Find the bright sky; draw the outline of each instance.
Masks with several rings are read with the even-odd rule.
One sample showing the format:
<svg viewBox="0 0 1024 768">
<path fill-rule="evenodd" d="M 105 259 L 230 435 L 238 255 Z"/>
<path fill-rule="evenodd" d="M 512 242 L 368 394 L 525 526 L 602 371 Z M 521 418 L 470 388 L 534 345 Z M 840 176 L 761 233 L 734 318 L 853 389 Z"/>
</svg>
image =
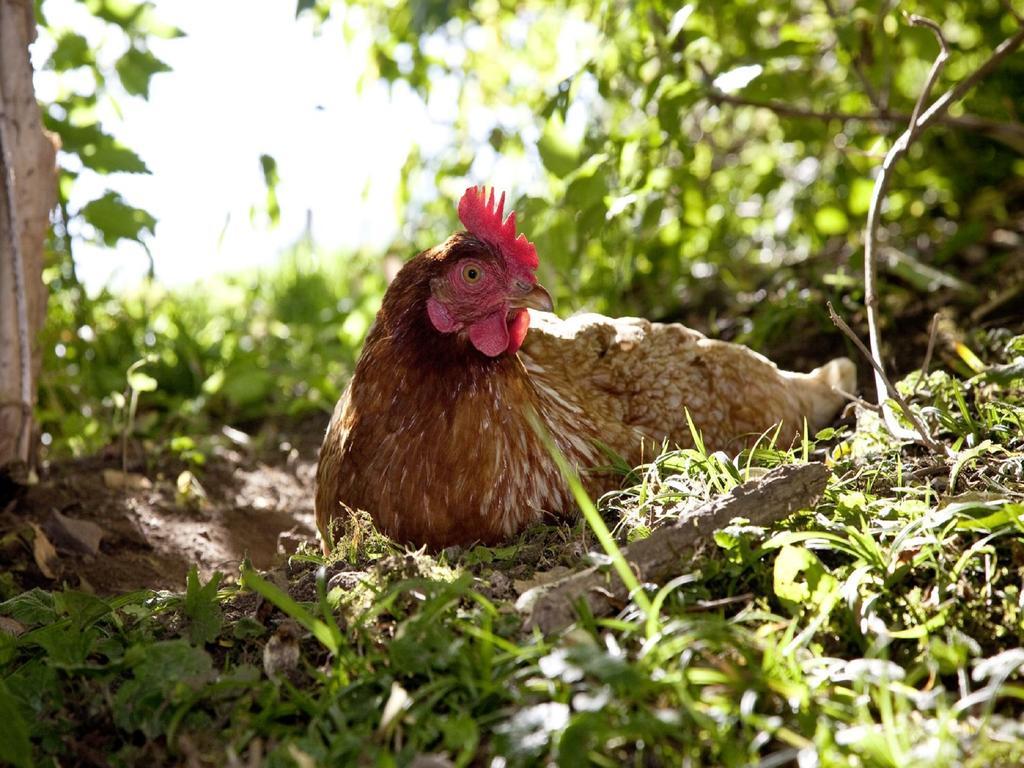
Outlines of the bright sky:
<svg viewBox="0 0 1024 768">
<path fill-rule="evenodd" d="M 178 0 L 156 3 L 160 19 L 184 29 L 186 38 L 152 41 L 151 49 L 174 70 L 152 78 L 149 101 L 128 97 L 100 112 L 104 128 L 141 155 L 153 173 L 148 176 L 119 175 L 114 182 L 84 176 L 72 209 L 111 186 L 130 203 L 149 210 L 159 221 L 151 247 L 159 279 L 172 284 L 188 283 L 210 274 L 268 263 L 302 234 L 310 211 L 315 242 L 327 248 L 388 245 L 396 235 L 395 189 L 412 140 L 438 139 L 436 127 L 427 132 L 426 109 L 407 89 L 390 94 L 383 84 L 373 84 L 357 94 L 357 81 L 365 65 L 368 39 L 364 31 L 346 42 L 341 18 L 333 18 L 316 34 L 311 18 L 295 19 L 293 0 L 269 2 L 246 0 Z M 132 284 L 145 272 L 149 262 L 138 246 L 123 244 L 114 251 L 81 243 L 76 246 L 77 271 L 92 289 L 113 278 L 115 286 Z M 279 163 L 281 226 L 272 230 L 250 217 L 250 208 L 265 203 L 265 189 L 258 156 L 270 153 Z M 46 0 L 44 9 L 50 23 L 74 29 L 97 44 L 109 34 L 73 0 Z M 56 95 L 57 83 L 43 72 L 36 79 L 37 95 L 44 103 Z M 114 61 L 125 49 L 119 41 L 97 47 L 102 57 Z M 37 43 L 36 56 L 49 50 L 45 39 Z"/>
</svg>

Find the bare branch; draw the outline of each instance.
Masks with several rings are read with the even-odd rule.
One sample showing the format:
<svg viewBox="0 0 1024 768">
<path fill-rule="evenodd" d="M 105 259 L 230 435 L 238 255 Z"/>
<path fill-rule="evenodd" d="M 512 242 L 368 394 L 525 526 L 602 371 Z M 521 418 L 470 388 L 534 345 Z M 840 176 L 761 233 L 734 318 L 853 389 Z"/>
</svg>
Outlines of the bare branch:
<svg viewBox="0 0 1024 768">
<path fill-rule="evenodd" d="M 874 403 L 869 402 L 858 396 L 848 392 L 838 387 L 833 386 L 832 389 L 848 401 L 847 409 L 851 403 L 857 405 L 867 410 L 878 413 L 882 410 Z"/>
<path fill-rule="evenodd" d="M 937 120 L 941 119 L 952 105 L 960 100 L 979 82 L 990 74 L 1008 56 L 1017 50 L 1024 41 L 1024 24 L 1021 29 L 998 46 L 984 63 L 974 71 L 932 104 L 919 118 L 915 125 L 918 133 Z"/>
<path fill-rule="evenodd" d="M 834 110 L 817 110 L 799 107 L 782 101 L 753 99 L 724 93 L 712 88 L 707 95 L 707 99 L 713 104 L 727 104 L 735 106 L 746 106 L 765 109 L 782 117 L 841 122 L 880 123 L 888 126 L 905 125 L 910 122 L 911 114 L 904 112 L 882 111 L 863 113 L 853 113 Z M 959 116 L 944 115 L 936 119 L 938 123 L 954 128 L 991 134 L 996 138 L 1004 137 L 1008 139 L 1024 140 L 1024 124 L 1006 121 L 1001 121 L 967 114 Z"/>
<path fill-rule="evenodd" d="M 918 131 L 917 125 L 922 111 L 929 98 L 934 85 L 946 64 L 950 54 L 947 42 L 938 24 L 930 19 L 916 15 L 910 15 L 906 19 L 911 26 L 925 26 L 934 33 L 940 46 L 940 52 L 933 62 L 923 87 L 916 102 L 910 121 L 910 135 L 907 142 L 912 141 Z"/>
<path fill-rule="evenodd" d="M 990 72 L 1007 56 L 1024 43 L 1024 28 L 998 46 L 982 65 L 924 110 L 932 88 L 948 56 L 948 47 L 938 25 L 929 20 L 915 16 L 908 19 L 912 25 L 929 27 L 940 42 L 940 52 L 933 64 L 918 100 L 909 126 L 888 151 L 877 176 L 870 204 L 866 223 L 864 264 L 865 304 L 872 364 L 875 372 L 876 400 L 883 409 L 883 416 L 887 427 L 893 435 L 906 439 L 915 439 L 935 451 L 939 447 L 917 419 L 911 419 L 920 434 L 913 438 L 899 423 L 887 405 L 886 395 L 894 391 L 884 372 L 882 365 L 881 343 L 878 322 L 878 300 L 876 296 L 878 236 L 881 208 L 892 178 L 892 170 L 907 151 L 912 142 L 932 123 L 936 121 L 975 84 Z M 910 411 L 899 405 L 910 418 Z"/>
<path fill-rule="evenodd" d="M 917 432 L 906 430 L 896 422 L 892 425 L 886 419 L 886 426 L 895 438 L 911 440 L 922 443 L 931 450 L 940 454 L 945 450 L 933 439 L 923 423 L 907 402 L 899 393 L 886 374 L 881 363 L 864 344 L 848 325 L 835 311 L 832 304 L 827 302 L 831 320 L 857 347 L 872 366 L 876 375 L 876 382 L 880 381 L 888 395 L 899 407 L 906 417 L 914 426 Z M 886 416 L 884 403 L 886 399 L 881 397 L 877 407 L 881 409 L 883 417 Z"/>
<path fill-rule="evenodd" d="M 23 254 L 21 248 L 21 229 L 17 208 L 14 163 L 10 148 L 10 138 L 8 134 L 8 119 L 2 85 L 0 83 L 0 165 L 2 165 L 4 189 L 6 198 L 6 212 L 11 252 L 11 258 L 18 330 L 18 341 L 20 361 L 21 417 L 16 451 L 18 459 L 27 463 L 30 457 L 30 448 L 32 401 L 31 347 Z"/>
</svg>

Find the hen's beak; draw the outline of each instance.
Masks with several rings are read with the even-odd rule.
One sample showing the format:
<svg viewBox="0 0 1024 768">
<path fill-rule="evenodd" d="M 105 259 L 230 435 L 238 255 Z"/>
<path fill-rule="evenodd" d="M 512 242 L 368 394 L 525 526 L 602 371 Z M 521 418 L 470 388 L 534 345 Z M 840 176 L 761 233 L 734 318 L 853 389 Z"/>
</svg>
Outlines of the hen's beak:
<svg viewBox="0 0 1024 768">
<path fill-rule="evenodd" d="M 509 301 L 510 308 L 528 308 L 545 311 L 549 312 L 553 310 L 553 303 L 550 295 L 546 289 L 538 283 L 530 286 L 527 293 L 512 297 Z"/>
</svg>

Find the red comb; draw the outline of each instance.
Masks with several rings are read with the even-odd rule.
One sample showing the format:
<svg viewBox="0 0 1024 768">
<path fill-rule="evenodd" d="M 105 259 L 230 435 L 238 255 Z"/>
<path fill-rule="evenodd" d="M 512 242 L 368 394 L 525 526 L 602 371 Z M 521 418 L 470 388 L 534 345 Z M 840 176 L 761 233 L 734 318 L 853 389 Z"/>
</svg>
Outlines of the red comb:
<svg viewBox="0 0 1024 768">
<path fill-rule="evenodd" d="M 505 197 L 504 191 L 495 207 L 495 195 L 492 187 L 488 197 L 486 188 L 473 186 L 467 189 L 460 201 L 458 208 L 459 218 L 468 231 L 476 237 L 497 248 L 507 261 L 533 270 L 537 269 L 539 263 L 535 247 L 523 234 L 516 235 L 515 220 L 515 213 L 511 211 L 506 219 L 502 220 Z"/>
</svg>

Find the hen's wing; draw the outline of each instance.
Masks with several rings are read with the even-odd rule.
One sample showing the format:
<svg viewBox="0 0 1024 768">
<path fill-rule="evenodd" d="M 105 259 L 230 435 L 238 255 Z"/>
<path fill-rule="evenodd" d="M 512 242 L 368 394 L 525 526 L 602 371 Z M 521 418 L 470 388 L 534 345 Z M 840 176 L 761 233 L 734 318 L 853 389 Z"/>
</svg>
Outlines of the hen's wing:
<svg viewBox="0 0 1024 768">
<path fill-rule="evenodd" d="M 638 318 L 610 318 L 595 314 L 582 314 L 563 320 L 549 313 L 531 311 L 531 328 L 519 355 L 537 383 L 581 404 L 598 428 L 596 437 L 633 462 L 641 460 L 639 438 L 646 438 L 655 451 L 664 440 L 684 446 L 692 444 L 685 413 L 688 409 L 709 450 L 737 450 L 781 422 L 780 445 L 787 445 L 802 432 L 805 417 L 812 431 L 831 422 L 844 400 L 832 387 L 853 391 L 856 371 L 851 361 L 842 357 L 808 374 L 781 372 L 770 360 L 744 346 L 709 339 L 683 325 L 654 323 Z"/>
</svg>

